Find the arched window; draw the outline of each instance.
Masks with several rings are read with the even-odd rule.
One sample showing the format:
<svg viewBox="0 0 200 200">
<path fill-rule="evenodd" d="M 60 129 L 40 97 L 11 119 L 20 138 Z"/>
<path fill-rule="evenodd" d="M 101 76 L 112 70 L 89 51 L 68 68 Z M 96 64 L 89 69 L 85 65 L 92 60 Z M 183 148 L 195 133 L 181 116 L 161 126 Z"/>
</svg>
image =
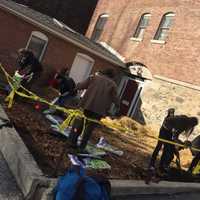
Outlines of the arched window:
<svg viewBox="0 0 200 200">
<path fill-rule="evenodd" d="M 171 12 L 170 13 L 166 13 L 162 18 L 159 26 L 155 36 L 154 39 L 157 40 L 165 41 L 166 37 L 167 37 L 168 33 L 169 30 L 172 25 L 174 19 L 175 13 Z"/>
<path fill-rule="evenodd" d="M 151 14 L 147 13 L 146 13 L 142 15 L 140 19 L 136 30 L 133 36 L 134 38 L 138 38 L 142 39 L 144 34 L 145 30 L 149 24 L 149 19 L 150 21 Z"/>
<path fill-rule="evenodd" d="M 93 41 L 97 41 L 100 37 L 106 23 L 108 19 L 109 15 L 107 14 L 104 14 L 100 15 L 97 21 L 91 37 L 91 38 Z"/>
<path fill-rule="evenodd" d="M 27 49 L 31 50 L 38 59 L 40 61 L 41 61 L 46 49 L 48 42 L 48 37 L 42 33 L 37 31 L 33 31 L 31 34 L 31 35 L 27 44 L 26 49 Z"/>
</svg>

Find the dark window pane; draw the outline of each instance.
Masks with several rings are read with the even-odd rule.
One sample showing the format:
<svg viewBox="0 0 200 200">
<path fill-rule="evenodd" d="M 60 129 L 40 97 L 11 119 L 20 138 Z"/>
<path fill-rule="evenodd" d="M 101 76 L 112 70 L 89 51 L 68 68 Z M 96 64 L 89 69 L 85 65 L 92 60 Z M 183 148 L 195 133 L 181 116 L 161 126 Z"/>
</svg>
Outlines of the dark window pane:
<svg viewBox="0 0 200 200">
<path fill-rule="evenodd" d="M 150 14 L 147 14 L 143 15 L 140 19 L 138 26 L 133 36 L 133 37 L 142 39 L 146 28 L 148 26 L 151 14 L 150 16 Z"/>
<path fill-rule="evenodd" d="M 166 38 L 168 31 L 167 29 L 162 29 L 160 32 L 158 40 L 163 40 L 163 42 Z"/>
<path fill-rule="evenodd" d="M 172 24 L 173 17 L 171 16 L 165 16 L 163 21 L 162 28 L 170 28 L 170 27 Z"/>
<path fill-rule="evenodd" d="M 140 28 L 139 30 L 138 28 L 138 34 L 137 32 L 136 38 L 138 38 L 142 39 L 144 34 L 145 30 L 144 28 Z"/>
<path fill-rule="evenodd" d="M 143 16 L 141 22 L 140 26 L 145 27 L 149 26 L 148 25 L 150 16 Z"/>
<path fill-rule="evenodd" d="M 99 39 L 106 23 L 108 18 L 108 14 L 107 16 L 103 15 L 105 16 L 100 16 L 98 19 L 93 32 L 91 38 L 91 39 L 95 41 Z"/>
<path fill-rule="evenodd" d="M 96 28 L 99 30 L 103 30 L 104 27 L 107 20 L 107 17 L 100 17 L 102 18 L 98 18 L 100 19 L 98 20 Z"/>
<path fill-rule="evenodd" d="M 164 15 L 162 19 L 156 34 L 154 38 L 154 39 L 159 40 L 163 40 L 163 42 L 166 38 L 169 30 L 172 25 L 173 20 L 175 15 L 172 13 Z"/>
<path fill-rule="evenodd" d="M 46 43 L 46 41 L 42 40 L 39 38 L 35 36 L 32 36 L 30 41 L 28 47 L 29 50 L 33 51 L 34 55 L 39 59 L 42 53 Z"/>
</svg>

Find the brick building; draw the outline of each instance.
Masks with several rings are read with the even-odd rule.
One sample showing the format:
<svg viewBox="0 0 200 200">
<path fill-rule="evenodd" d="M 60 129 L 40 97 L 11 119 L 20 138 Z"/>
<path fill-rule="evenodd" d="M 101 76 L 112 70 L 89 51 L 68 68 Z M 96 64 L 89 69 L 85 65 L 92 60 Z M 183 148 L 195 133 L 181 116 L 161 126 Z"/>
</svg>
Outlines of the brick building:
<svg viewBox="0 0 200 200">
<path fill-rule="evenodd" d="M 176 107 L 177 113 L 181 113 L 200 116 L 200 107 L 199 103 L 200 97 L 199 87 L 200 83 L 200 59 L 199 55 L 200 47 L 200 1 L 190 0 L 156 0 L 152 1 L 148 0 L 109 0 L 99 0 L 86 35 L 97 42 L 102 43 L 113 49 L 124 57 L 125 62 L 131 62 L 135 61 L 145 64 L 153 75 L 153 82 L 146 84 L 145 82 L 141 95 L 141 109 L 145 121 L 150 122 L 155 121 L 160 123 L 163 118 L 165 110 L 169 107 Z M 136 111 L 135 115 L 138 116 Z"/>
<path fill-rule="evenodd" d="M 0 63 L 2 63 L 11 74 L 16 68 L 17 49 L 26 47 L 27 49 L 31 49 L 43 65 L 43 77 L 42 82 L 46 81 L 59 69 L 66 67 L 70 70 L 70 75 L 77 83 L 87 78 L 89 74 L 105 67 L 113 67 L 119 71 L 119 80 L 124 67 L 124 63 L 102 46 L 95 43 L 82 35 L 78 33 L 59 21 L 55 19 L 40 13 L 25 6 L 19 5 L 12 1 L 0 0 L 0 21 L 1 25 L 0 36 Z"/>
<path fill-rule="evenodd" d="M 96 54 L 96 48 L 100 53 L 100 57 L 104 59 L 103 63 L 108 61 L 114 65 L 123 66 L 120 59 L 128 63 L 126 70 L 119 85 L 119 93 L 121 97 L 121 113 L 135 118 L 144 123 L 153 123 L 160 124 L 165 114 L 165 111 L 170 107 L 175 107 L 178 113 L 200 116 L 200 107 L 197 102 L 200 100 L 199 74 L 200 68 L 198 67 L 199 63 L 198 50 L 200 48 L 199 39 L 199 18 L 200 4 L 198 1 L 186 0 L 179 1 L 171 0 L 157 0 L 153 1 L 145 0 L 142 1 L 138 0 L 120 0 L 120 5 L 118 0 L 98 0 L 97 4 L 90 0 L 90 6 L 96 7 L 93 15 L 91 21 L 87 20 L 85 27 L 89 26 L 86 36 L 94 41 L 93 43 L 87 39 L 87 48 L 89 42 L 89 57 L 95 58 L 95 67 L 92 69 L 97 69 L 101 66 L 98 63 L 99 55 Z M 49 65 L 60 66 L 63 62 L 70 66 L 74 63 L 75 52 L 70 58 L 71 52 L 71 47 L 66 51 L 70 54 L 66 57 L 59 49 L 66 45 L 61 42 L 53 42 L 50 49 L 50 42 L 43 58 L 43 63 Z M 5 48 L 8 43 L 13 45 L 12 50 L 19 48 L 22 44 L 27 46 L 33 26 L 31 30 L 25 31 L 23 37 L 19 36 L 20 40 L 15 37 L 19 43 L 9 42 L 3 41 L 4 47 L 2 52 L 8 56 L 6 52 L 10 53 L 10 49 Z M 25 3 L 36 2 L 35 6 L 40 1 L 25 0 Z M 12 59 L 15 53 L 9 54 L 9 63 Z M 59 54 L 62 55 L 60 59 L 55 59 Z M 23 23 L 19 25 L 17 30 L 21 29 Z M 84 39 L 79 36 L 79 42 Z M 5 36 L 9 34 L 3 30 Z M 55 45 L 57 48 L 51 52 Z M 48 35 L 49 31 L 43 30 Z M 16 27 L 12 23 L 10 27 Z M 81 25 L 77 21 L 76 25 Z M 93 52 L 95 41 L 95 51 Z M 112 54 L 116 55 L 114 59 Z M 4 55 L 0 54 L 1 58 Z"/>
</svg>

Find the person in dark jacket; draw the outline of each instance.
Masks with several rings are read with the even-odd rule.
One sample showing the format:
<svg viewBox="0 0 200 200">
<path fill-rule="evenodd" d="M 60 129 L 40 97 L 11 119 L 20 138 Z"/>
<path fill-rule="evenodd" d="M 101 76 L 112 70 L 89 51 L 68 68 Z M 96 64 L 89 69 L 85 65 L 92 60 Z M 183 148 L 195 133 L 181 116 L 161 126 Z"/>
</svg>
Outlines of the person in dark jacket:
<svg viewBox="0 0 200 200">
<path fill-rule="evenodd" d="M 60 106 L 64 106 L 65 102 L 67 99 L 75 97 L 77 93 L 76 90 L 76 85 L 74 81 L 70 76 L 69 78 L 68 71 L 64 72 L 66 73 L 58 73 L 56 77 L 55 77 L 58 82 L 59 92 L 60 90 L 60 95 L 55 103 L 56 104 Z"/>
<path fill-rule="evenodd" d="M 25 49 L 22 49 L 18 50 L 19 55 L 17 59 L 17 72 L 23 76 L 23 79 L 21 83 L 24 86 L 31 88 L 32 85 L 38 78 L 39 77 L 42 70 L 42 66 L 40 62 L 38 60 L 34 55 L 32 51 Z"/>
<path fill-rule="evenodd" d="M 166 118 L 173 117 L 174 115 L 175 110 L 174 108 L 170 108 L 169 110 L 168 108 L 167 115 L 164 120 L 160 129 L 159 134 L 159 138 L 163 139 L 167 139 L 167 135 L 166 133 L 167 131 L 164 125 L 166 120 L 168 119 Z M 157 157 L 159 153 L 159 152 L 164 145 L 164 143 L 162 141 L 158 140 L 157 144 L 154 150 L 150 161 L 149 168 L 155 168 L 155 162 Z"/>
<path fill-rule="evenodd" d="M 192 132 L 194 128 L 198 123 L 198 119 L 195 117 L 188 117 L 184 115 L 175 115 L 177 116 L 167 118 L 164 124 L 163 125 L 166 130 L 166 138 L 167 140 L 181 144 L 185 144 L 187 148 L 188 146 L 188 140 L 187 140 L 184 142 L 180 141 L 179 139 L 179 135 L 184 133 L 187 138 L 189 137 Z M 167 172 L 170 165 L 174 157 L 174 154 L 176 154 L 177 150 L 175 145 L 174 144 L 164 143 L 164 147 L 160 162 L 160 166 L 159 167 L 161 172 Z"/>
<path fill-rule="evenodd" d="M 114 79 L 115 75 L 115 71 L 113 69 L 107 68 L 109 69 L 102 70 L 102 71 L 91 76 L 86 80 L 81 83 L 77 83 L 77 90 L 81 90 L 86 89 L 86 91 L 83 97 L 80 102 L 80 106 L 83 110 L 86 117 L 91 119 L 98 120 L 107 115 L 110 107 L 113 102 L 118 108 L 119 106 L 119 99 L 117 95 L 117 86 L 113 79 Z M 84 150 L 91 136 L 94 129 L 98 124 L 94 122 L 87 120 L 86 123 L 84 133 L 83 133 L 81 142 L 79 147 L 81 151 Z M 81 134 L 83 126 L 83 119 L 76 119 L 72 127 L 72 130 L 70 136 L 72 144 L 76 147 L 77 145 L 77 140 L 79 135 Z"/>
<path fill-rule="evenodd" d="M 17 65 L 17 69 L 14 74 L 13 77 L 14 80 L 18 82 L 18 84 L 22 85 L 23 86 L 27 88 L 25 89 L 32 89 L 33 82 L 35 84 L 36 81 L 40 78 L 40 74 L 42 70 L 42 66 L 38 60 L 30 50 L 24 49 L 19 49 L 18 52 Z M 6 84 L 5 89 L 9 94 L 11 90 L 11 89 L 10 85 L 7 85 Z"/>
<path fill-rule="evenodd" d="M 20 70 L 25 68 L 29 66 L 31 62 L 32 56 L 33 58 L 33 53 L 31 51 L 21 48 L 23 49 L 19 49 L 18 52 L 17 65 L 17 69 L 21 69 Z"/>
<path fill-rule="evenodd" d="M 17 59 L 17 69 L 20 70 L 25 70 L 23 69 L 27 68 L 29 69 L 29 73 L 34 73 L 38 72 L 42 70 L 42 67 L 40 63 L 37 58 L 36 58 L 31 50 L 23 49 L 19 49 L 18 52 L 19 55 Z"/>
</svg>

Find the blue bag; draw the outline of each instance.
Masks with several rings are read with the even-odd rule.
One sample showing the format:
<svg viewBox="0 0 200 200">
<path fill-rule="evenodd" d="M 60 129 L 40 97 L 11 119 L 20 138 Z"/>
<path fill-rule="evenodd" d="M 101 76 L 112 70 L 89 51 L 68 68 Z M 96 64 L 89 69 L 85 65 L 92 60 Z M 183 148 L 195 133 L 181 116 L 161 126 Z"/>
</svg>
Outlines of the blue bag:
<svg viewBox="0 0 200 200">
<path fill-rule="evenodd" d="M 85 173 L 84 169 L 76 166 L 74 166 L 66 172 L 66 174 L 59 179 L 57 185 L 54 190 L 55 198 L 55 200 L 110 200 L 110 185 L 109 181 L 102 178 L 98 179 L 100 178 L 86 176 Z"/>
</svg>

